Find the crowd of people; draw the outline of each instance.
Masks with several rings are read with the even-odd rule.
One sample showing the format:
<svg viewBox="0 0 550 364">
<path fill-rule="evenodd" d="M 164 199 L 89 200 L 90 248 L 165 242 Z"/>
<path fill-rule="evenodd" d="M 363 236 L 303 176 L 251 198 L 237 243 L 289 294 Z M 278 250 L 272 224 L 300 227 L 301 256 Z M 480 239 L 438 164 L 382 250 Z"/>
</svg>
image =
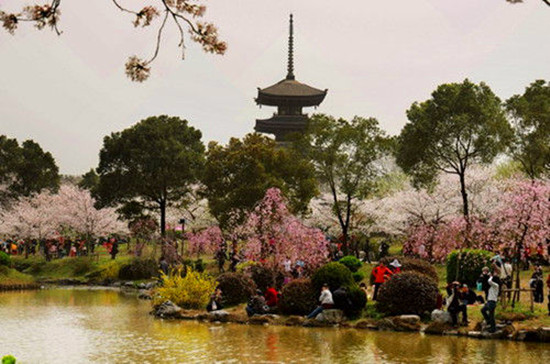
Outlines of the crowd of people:
<svg viewBox="0 0 550 364">
<path fill-rule="evenodd" d="M 0 240 L 0 251 L 12 256 L 22 255 L 29 256 L 42 255 L 48 261 L 68 257 L 76 257 L 85 256 L 95 252 L 97 247 L 102 246 L 109 255 L 114 260 L 119 252 L 119 245 L 127 242 L 124 238 L 116 237 L 104 237 L 97 239 L 75 239 L 60 237 L 56 239 L 27 239 L 11 240 L 13 239 Z"/>
</svg>

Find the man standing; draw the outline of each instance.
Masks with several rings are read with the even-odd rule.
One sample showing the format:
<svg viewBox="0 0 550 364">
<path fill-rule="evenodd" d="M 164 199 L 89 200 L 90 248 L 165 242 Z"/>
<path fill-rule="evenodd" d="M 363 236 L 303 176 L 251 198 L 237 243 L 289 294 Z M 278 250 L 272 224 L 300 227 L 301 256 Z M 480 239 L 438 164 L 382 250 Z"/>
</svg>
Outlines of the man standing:
<svg viewBox="0 0 550 364">
<path fill-rule="evenodd" d="M 393 272 L 387 267 L 385 265 L 382 261 L 380 261 L 378 266 L 377 266 L 372 270 L 372 274 L 374 278 L 374 287 L 373 300 L 377 300 L 377 296 L 379 287 L 385 282 L 385 280 L 393 274 Z"/>
<path fill-rule="evenodd" d="M 485 304 L 481 310 L 481 312 L 486 322 L 489 326 L 489 332 L 493 334 L 496 330 L 496 324 L 494 316 L 498 298 L 500 286 L 499 272 L 497 268 L 495 268 L 492 275 L 488 280 L 489 288 L 487 300 Z"/>
</svg>

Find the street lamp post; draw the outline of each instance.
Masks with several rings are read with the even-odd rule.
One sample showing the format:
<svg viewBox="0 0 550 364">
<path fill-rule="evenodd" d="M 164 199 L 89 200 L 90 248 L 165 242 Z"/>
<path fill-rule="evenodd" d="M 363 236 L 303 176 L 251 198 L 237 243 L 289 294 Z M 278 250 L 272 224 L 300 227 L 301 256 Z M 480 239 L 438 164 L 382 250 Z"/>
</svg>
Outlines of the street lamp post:
<svg viewBox="0 0 550 364">
<path fill-rule="evenodd" d="M 182 227 L 182 235 L 181 252 L 181 256 L 183 260 L 184 251 L 184 249 L 185 225 L 186 221 L 185 218 L 181 218 L 179 221 Z"/>
</svg>

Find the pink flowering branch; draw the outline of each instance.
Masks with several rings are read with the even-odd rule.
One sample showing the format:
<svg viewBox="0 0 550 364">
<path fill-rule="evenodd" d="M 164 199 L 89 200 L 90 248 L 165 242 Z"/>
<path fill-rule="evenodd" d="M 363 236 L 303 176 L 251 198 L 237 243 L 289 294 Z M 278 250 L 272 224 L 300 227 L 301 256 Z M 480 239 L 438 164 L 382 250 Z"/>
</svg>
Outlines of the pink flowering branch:
<svg viewBox="0 0 550 364">
<path fill-rule="evenodd" d="M 159 53 L 163 32 L 168 19 L 172 19 L 179 31 L 180 39 L 178 46 L 182 48 L 182 60 L 186 54 L 184 45 L 185 35 L 184 29 L 187 25 L 192 40 L 200 44 L 205 52 L 223 55 L 227 48 L 227 44 L 219 39 L 217 28 L 212 23 L 197 22 L 196 18 L 202 18 L 207 8 L 203 5 L 195 4 L 188 0 L 158 0 L 163 8 L 164 17 L 158 29 L 153 56 L 148 61 L 135 56 L 130 56 L 125 66 L 126 75 L 133 81 L 144 82 L 150 75 L 151 69 L 150 65 L 157 57 Z M 50 4 L 27 6 L 19 13 L 7 13 L 0 10 L 0 21 L 6 30 L 13 35 L 17 29 L 20 22 L 34 22 L 36 28 L 41 30 L 48 24 L 59 36 L 61 33 L 57 26 L 59 20 L 61 0 L 52 0 Z M 151 25 L 155 18 L 160 17 L 161 13 L 155 6 L 146 6 L 138 11 L 132 10 L 122 6 L 118 0 L 111 0 L 118 9 L 135 17 L 133 23 L 134 27 L 146 27 Z"/>
</svg>

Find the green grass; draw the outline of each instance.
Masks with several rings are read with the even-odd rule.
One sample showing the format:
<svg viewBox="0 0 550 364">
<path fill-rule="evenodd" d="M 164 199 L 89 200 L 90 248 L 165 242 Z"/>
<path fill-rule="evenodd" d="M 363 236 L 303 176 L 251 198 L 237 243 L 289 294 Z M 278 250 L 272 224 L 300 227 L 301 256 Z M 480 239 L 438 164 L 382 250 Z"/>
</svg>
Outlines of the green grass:
<svg viewBox="0 0 550 364">
<path fill-rule="evenodd" d="M 85 281 L 87 276 L 95 272 L 101 271 L 115 264 L 121 266 L 130 261 L 131 256 L 120 256 L 113 262 L 109 256 L 104 256 L 100 255 L 97 259 L 93 257 L 69 257 L 47 261 L 43 257 L 33 256 L 26 259 L 23 257 L 12 257 L 14 266 L 22 270 L 23 273 L 30 275 L 38 279 L 77 279 Z"/>
<path fill-rule="evenodd" d="M 33 283 L 35 279 L 31 276 L 17 271 L 17 270 L 9 268 L 5 266 L 0 266 L 0 286 L 5 285 L 5 286 L 25 284 Z"/>
</svg>

